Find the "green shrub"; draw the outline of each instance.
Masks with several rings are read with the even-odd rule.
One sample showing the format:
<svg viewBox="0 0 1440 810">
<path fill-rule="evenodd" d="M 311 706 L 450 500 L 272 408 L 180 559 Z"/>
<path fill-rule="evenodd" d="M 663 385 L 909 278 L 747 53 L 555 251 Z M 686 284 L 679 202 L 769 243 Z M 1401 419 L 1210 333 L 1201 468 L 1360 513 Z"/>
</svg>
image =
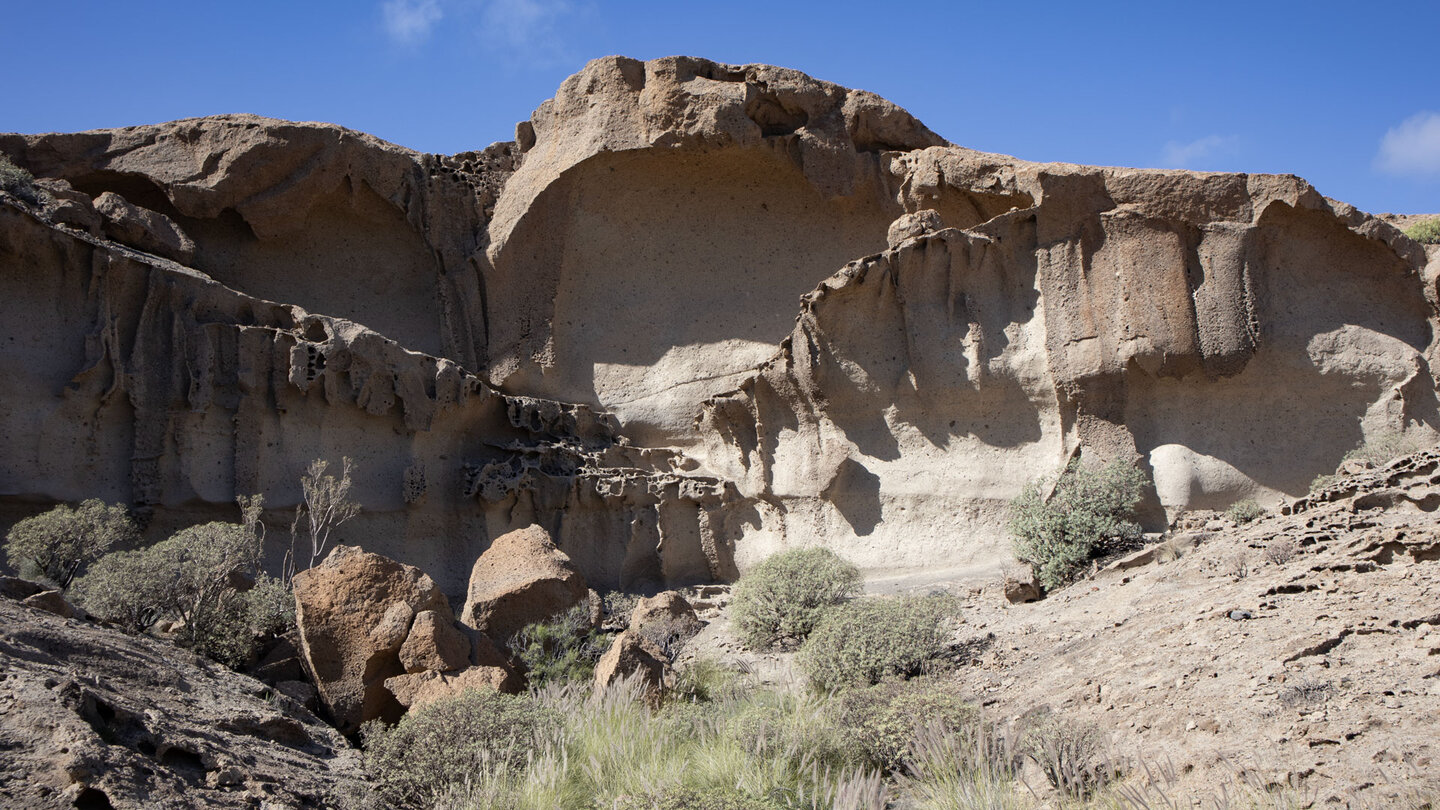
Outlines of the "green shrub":
<svg viewBox="0 0 1440 810">
<path fill-rule="evenodd" d="M 1232 504 L 1226 511 L 1226 515 L 1237 524 L 1246 524 L 1260 517 L 1265 511 L 1253 499 L 1245 499 Z"/>
<path fill-rule="evenodd" d="M 857 568 L 828 549 L 806 548 L 782 552 L 763 561 L 741 578 L 734 589 L 731 610 L 732 619 L 747 645 L 753 649 L 792 648 L 799 645 L 812 631 L 823 613 L 831 606 L 860 593 L 862 576 Z"/>
<path fill-rule="evenodd" d="M 800 651 L 798 663 L 817 688 L 825 689 L 848 685 L 877 683 L 888 676 L 913 676 L 932 666 L 945 654 L 958 605 L 947 595 L 859 599 L 833 608 L 827 612 Z"/>
<path fill-rule="evenodd" d="M 1146 482 L 1144 474 L 1132 465 L 1117 461 L 1096 469 L 1086 467 L 1075 460 L 1061 474 L 1050 497 L 1045 498 L 1043 481 L 1031 481 L 1012 503 L 1009 528 L 1013 536 L 1015 554 L 1020 561 L 1031 564 L 1038 578 L 1047 589 L 1057 588 L 1071 580 L 1108 540 L 1139 538 L 1140 526 L 1133 521 L 1134 509 L 1140 502 Z"/>
<path fill-rule="evenodd" d="M 169 576 L 158 556 L 142 551 L 120 551 L 105 555 L 90 566 L 86 574 L 75 581 L 72 595 L 75 601 L 91 613 L 116 623 L 125 631 L 135 633 L 144 631 L 164 616 L 162 588 Z"/>
<path fill-rule="evenodd" d="M 909 754 L 918 729 L 929 726 L 958 730 L 977 721 L 976 709 L 961 697 L 954 685 L 934 678 L 907 680 L 891 679 L 872 686 L 848 690 L 838 695 L 836 711 L 845 747 L 852 757 L 872 767 L 898 773 Z"/>
<path fill-rule="evenodd" d="M 18 570 L 32 569 L 61 589 L 67 588 L 82 568 L 117 546 L 135 542 L 139 532 L 124 506 L 118 505 L 108 506 L 98 499 L 89 499 L 74 508 L 62 504 L 43 514 L 17 522 L 7 535 L 5 547 L 8 563 Z"/>
<path fill-rule="evenodd" d="M 170 538 L 140 551 L 112 553 L 100 559 L 76 583 L 76 598 L 87 610 L 137 632 L 162 617 L 181 621 L 176 640 L 183 646 L 232 667 L 244 664 L 254 648 L 257 635 L 282 629 L 293 620 L 293 603 L 285 605 L 289 589 L 263 574 L 255 580 L 255 587 L 243 592 L 238 588 L 257 573 L 260 551 L 260 540 L 251 530 L 236 524 L 215 522 L 183 529 Z"/>
<path fill-rule="evenodd" d="M 1412 226 L 1404 231 L 1407 236 L 1413 240 L 1425 244 L 1440 244 L 1440 219 L 1430 219 Z"/>
<path fill-rule="evenodd" d="M 589 603 L 582 602 L 561 615 L 550 620 L 530 624 L 517 632 L 507 644 L 525 665 L 527 678 L 531 686 L 572 681 L 587 681 L 593 677 L 595 664 L 608 648 L 609 639 L 590 625 Z"/>
<path fill-rule="evenodd" d="M 839 713 L 834 698 L 823 694 L 784 694 L 767 692 L 751 695 L 729 718 L 727 729 L 728 736 L 747 753 L 767 760 L 785 762 L 789 767 L 802 768 L 815 763 L 833 770 L 842 769 L 856 760 L 837 719 Z"/>
<path fill-rule="evenodd" d="M 375 793 L 390 807 L 419 809 L 432 807 L 437 799 L 471 780 L 524 771 L 530 751 L 539 745 L 542 738 L 560 726 L 560 717 L 525 696 L 514 696 L 487 690 L 468 690 L 457 696 L 439 700 L 411 711 L 392 728 L 374 720 L 361 727 L 364 740 L 363 769 Z"/>
<path fill-rule="evenodd" d="M 255 585 L 244 594 L 247 602 L 249 625 L 254 632 L 263 635 L 278 636 L 295 627 L 296 607 L 293 589 L 280 579 L 262 573 L 256 577 Z"/>
<path fill-rule="evenodd" d="M 7 156 L 0 154 L 0 188 L 14 196 L 32 204 L 39 204 L 42 199 L 42 193 L 34 185 L 34 177 L 29 171 L 13 163 Z"/>
</svg>

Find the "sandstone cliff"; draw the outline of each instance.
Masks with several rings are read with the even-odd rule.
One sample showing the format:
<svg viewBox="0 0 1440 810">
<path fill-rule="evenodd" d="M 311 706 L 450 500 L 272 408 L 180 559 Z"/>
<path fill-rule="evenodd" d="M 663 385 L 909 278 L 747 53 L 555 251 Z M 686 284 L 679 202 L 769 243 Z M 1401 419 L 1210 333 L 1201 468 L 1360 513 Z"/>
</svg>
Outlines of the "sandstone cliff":
<svg viewBox="0 0 1440 810">
<path fill-rule="evenodd" d="M 42 204 L 0 196 L 0 312 L 8 337 L 0 362 L 0 524 L 55 502 L 93 496 L 132 502 L 152 512 L 152 532 L 228 512 L 235 493 L 264 492 L 279 524 L 310 458 L 356 458 L 364 517 L 341 528 L 342 539 L 422 567 L 452 596 L 491 537 L 538 520 L 597 588 L 674 585 L 733 576 L 739 566 L 782 545 L 825 542 L 870 568 L 996 566 L 1004 559 L 1003 507 L 1027 478 L 1057 469 L 1076 453 L 1143 458 L 1157 482 L 1149 520 L 1247 497 L 1297 495 L 1364 437 L 1437 428 L 1433 350 L 1438 264 L 1389 224 L 1327 198 L 1296 177 L 1114 169 L 1028 162 L 953 146 L 883 99 L 778 68 L 671 58 L 644 63 L 617 57 L 595 60 L 517 127 L 515 141 L 453 156 L 424 155 L 332 126 L 229 116 L 90 133 L 0 136 L 0 151 L 41 178 Z"/>
</svg>

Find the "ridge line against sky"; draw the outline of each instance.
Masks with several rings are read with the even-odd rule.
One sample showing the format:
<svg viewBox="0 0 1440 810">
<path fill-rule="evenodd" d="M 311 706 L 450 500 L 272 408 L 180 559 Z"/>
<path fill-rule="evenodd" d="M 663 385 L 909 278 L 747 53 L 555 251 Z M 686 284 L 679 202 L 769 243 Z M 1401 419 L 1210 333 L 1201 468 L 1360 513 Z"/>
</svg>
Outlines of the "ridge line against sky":
<svg viewBox="0 0 1440 810">
<path fill-rule="evenodd" d="M 918 0 L 891 9 L 845 0 L 822 3 L 731 2 L 722 6 L 608 0 L 313 0 L 307 3 L 190 4 L 166 0 L 133 5 L 86 1 L 71 5 L 8 3 L 11 64 L 22 66 L 7 88 L 10 103 L 0 108 L 0 131 L 62 131 L 131 125 L 230 112 L 338 123 L 420 151 L 454 154 L 513 137 L 513 127 L 590 59 L 617 53 L 642 59 L 685 53 L 724 62 L 776 64 L 887 97 L 955 144 L 1027 159 L 1102 165 L 1299 174 L 1324 193 L 1373 212 L 1440 213 L 1440 46 L 1440 2 L 1400 2 L 1368 7 L 1336 2 L 1211 2 L 1202 6 L 1121 2 L 1007 4 Z"/>
</svg>

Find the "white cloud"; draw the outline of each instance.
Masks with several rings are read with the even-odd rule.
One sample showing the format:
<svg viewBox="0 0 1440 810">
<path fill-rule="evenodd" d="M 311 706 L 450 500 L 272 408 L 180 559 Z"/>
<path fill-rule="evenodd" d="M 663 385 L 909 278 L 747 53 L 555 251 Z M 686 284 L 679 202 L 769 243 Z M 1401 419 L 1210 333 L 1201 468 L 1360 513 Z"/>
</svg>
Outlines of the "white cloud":
<svg viewBox="0 0 1440 810">
<path fill-rule="evenodd" d="M 1170 141 L 1165 144 L 1161 157 L 1161 165 L 1166 168 L 1188 169 L 1197 168 L 1197 164 L 1207 160 L 1234 151 L 1239 139 L 1234 136 L 1209 135 L 1189 142 Z"/>
<path fill-rule="evenodd" d="M 385 28 L 390 37 L 398 43 L 406 45 L 415 45 L 426 40 L 435 25 L 442 17 L 443 13 L 437 0 L 387 0 L 382 6 Z"/>
<path fill-rule="evenodd" d="M 1389 129 L 1383 137 L 1375 161 L 1375 167 L 1385 173 L 1400 175 L 1423 174 L 1440 174 L 1440 112 L 1422 112 L 1407 119 L 1397 126 Z"/>
<path fill-rule="evenodd" d="M 568 0 L 488 0 L 484 12 L 484 24 L 486 37 L 508 47 L 529 51 L 533 56 L 555 51 L 561 48 L 556 26 L 576 11 Z"/>
</svg>

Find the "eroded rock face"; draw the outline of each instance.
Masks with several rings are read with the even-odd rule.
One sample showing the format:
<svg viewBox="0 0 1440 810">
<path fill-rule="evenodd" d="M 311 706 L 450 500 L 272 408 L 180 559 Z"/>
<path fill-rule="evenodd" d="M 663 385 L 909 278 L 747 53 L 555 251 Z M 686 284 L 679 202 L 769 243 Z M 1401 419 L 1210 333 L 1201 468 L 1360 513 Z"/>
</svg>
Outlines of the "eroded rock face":
<svg viewBox="0 0 1440 810">
<path fill-rule="evenodd" d="M 652 591 L 735 577 L 742 566 L 779 548 L 821 540 L 867 568 L 999 568 L 1005 559 L 1004 507 L 1026 481 L 1080 456 L 1139 459 L 1156 480 L 1145 518 L 1153 529 L 1185 509 L 1222 507 L 1242 497 L 1298 496 L 1362 439 L 1437 428 L 1433 330 L 1440 264 L 1389 224 L 1325 197 L 1297 177 L 1043 165 L 953 146 L 886 100 L 779 68 L 676 57 L 645 62 L 610 56 L 587 65 L 518 127 L 515 141 L 449 157 L 420 154 L 341 128 L 234 115 L 80 134 L 0 135 L 0 150 L 37 175 L 48 201 L 0 200 L 0 315 L 15 337 L 0 355 L 0 524 L 85 496 L 134 503 L 152 514 L 151 534 L 232 515 L 235 495 L 263 493 L 279 525 L 298 499 L 297 478 L 312 458 L 354 457 L 362 516 L 340 528 L 340 538 L 429 571 L 448 594 L 464 592 L 468 563 L 505 532 L 538 523 L 593 587 Z M 175 247 L 121 231 L 121 198 L 156 236 L 173 225 Z"/>
<path fill-rule="evenodd" d="M 460 619 L 465 624 L 503 643 L 528 624 L 553 618 L 588 599 L 589 592 L 583 576 L 575 568 L 568 557 L 556 547 L 545 530 L 537 525 L 504 534 L 475 562 Z"/>
<path fill-rule="evenodd" d="M 294 584 L 302 659 L 327 711 L 342 731 L 353 734 L 368 719 L 396 722 L 404 711 L 386 686 L 386 679 L 407 673 L 400 654 L 410 636 L 418 614 L 427 614 L 432 630 L 437 623 L 454 621 L 447 600 L 433 580 L 417 569 L 351 546 L 337 546 L 319 566 L 296 574 Z M 417 638 L 411 653 L 423 646 L 438 647 L 433 636 L 427 644 Z"/>
</svg>

